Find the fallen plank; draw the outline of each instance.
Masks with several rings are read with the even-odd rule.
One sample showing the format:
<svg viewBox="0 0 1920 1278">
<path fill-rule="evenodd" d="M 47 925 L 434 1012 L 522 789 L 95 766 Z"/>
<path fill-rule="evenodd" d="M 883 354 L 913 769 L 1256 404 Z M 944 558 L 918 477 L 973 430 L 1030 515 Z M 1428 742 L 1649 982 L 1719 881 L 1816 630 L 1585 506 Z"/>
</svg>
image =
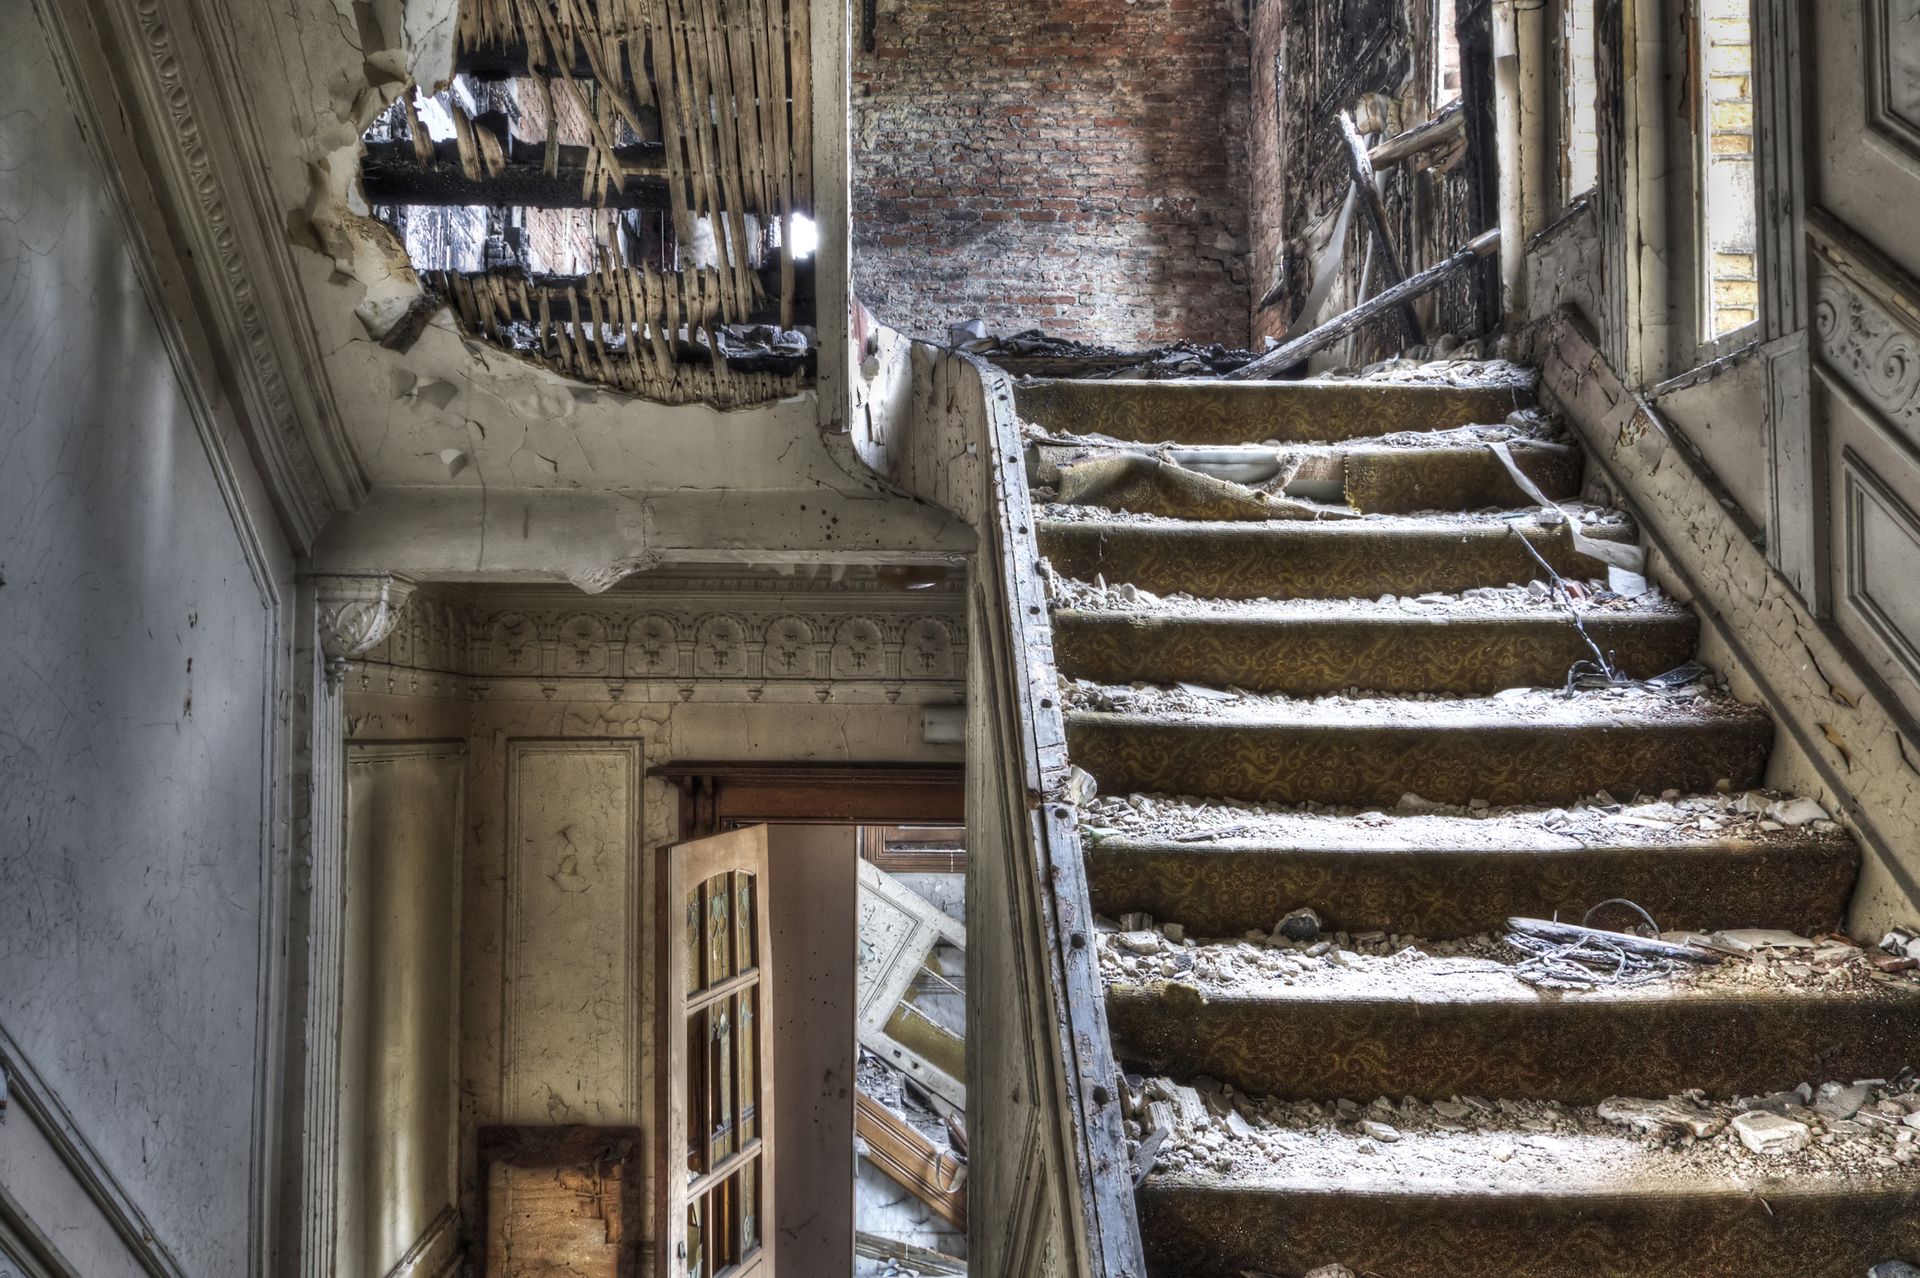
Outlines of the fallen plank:
<svg viewBox="0 0 1920 1278">
<path fill-rule="evenodd" d="M 1275 348 L 1240 369 L 1221 376 L 1224 381 L 1247 380 L 1276 377 L 1323 350 L 1333 346 L 1378 316 L 1440 286 L 1451 276 L 1476 261 L 1497 251 L 1501 242 L 1498 228 L 1483 233 L 1453 256 L 1323 324 L 1299 338 Z"/>
<path fill-rule="evenodd" d="M 868 1160 L 922 1201 L 941 1218 L 958 1229 L 966 1229 L 965 1164 L 947 1152 L 937 1149 L 927 1138 L 863 1090 L 856 1089 L 855 1133 L 866 1142 Z"/>
</svg>

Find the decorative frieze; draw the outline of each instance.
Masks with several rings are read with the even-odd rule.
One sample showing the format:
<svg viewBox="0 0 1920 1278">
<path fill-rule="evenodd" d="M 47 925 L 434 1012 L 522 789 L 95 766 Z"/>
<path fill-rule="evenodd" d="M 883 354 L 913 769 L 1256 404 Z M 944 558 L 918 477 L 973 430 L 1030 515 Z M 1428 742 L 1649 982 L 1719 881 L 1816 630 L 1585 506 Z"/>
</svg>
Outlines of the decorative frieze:
<svg viewBox="0 0 1920 1278">
<path fill-rule="evenodd" d="M 908 686 L 945 698 L 963 685 L 966 664 L 964 602 L 959 592 L 832 594 L 802 589 L 780 592 L 715 589 L 668 593 L 635 591 L 588 597 L 569 592 L 525 592 L 481 598 L 422 590 L 395 612 L 390 631 L 361 648 L 357 689 L 522 697 L 530 685 L 554 696 L 563 684 L 589 680 L 607 685 L 612 694 L 691 699 L 703 687 L 727 699 L 792 699 L 798 694 L 824 701 L 858 686 L 895 701 Z"/>
</svg>

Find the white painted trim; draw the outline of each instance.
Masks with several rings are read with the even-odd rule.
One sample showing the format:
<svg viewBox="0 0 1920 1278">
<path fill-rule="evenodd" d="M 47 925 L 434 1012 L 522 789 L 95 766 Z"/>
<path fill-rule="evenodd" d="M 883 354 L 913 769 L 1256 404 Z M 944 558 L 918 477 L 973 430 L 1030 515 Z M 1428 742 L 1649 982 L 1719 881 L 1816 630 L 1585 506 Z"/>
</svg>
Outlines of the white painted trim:
<svg viewBox="0 0 1920 1278">
<path fill-rule="evenodd" d="M 10 1108 L 16 1108 L 40 1129 L 63 1163 L 151 1278 L 189 1278 L 187 1273 L 157 1235 L 150 1221 L 77 1125 L 69 1111 L 43 1079 L 4 1025 L 0 1025 L 0 1067 L 8 1071 Z"/>
</svg>

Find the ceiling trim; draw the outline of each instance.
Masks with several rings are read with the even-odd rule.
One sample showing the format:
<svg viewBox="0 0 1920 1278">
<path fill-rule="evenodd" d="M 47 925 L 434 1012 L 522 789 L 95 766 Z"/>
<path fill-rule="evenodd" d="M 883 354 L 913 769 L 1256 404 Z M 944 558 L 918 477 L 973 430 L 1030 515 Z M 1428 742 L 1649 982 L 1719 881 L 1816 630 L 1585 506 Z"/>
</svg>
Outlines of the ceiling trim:
<svg viewBox="0 0 1920 1278">
<path fill-rule="evenodd" d="M 226 39 L 204 40 L 201 33 L 233 29 L 223 4 L 209 0 L 206 14 L 191 0 L 87 0 L 88 18 L 109 50 L 116 83 L 108 87 L 122 100 L 143 150 L 168 229 L 225 379 L 239 406 L 248 438 L 295 546 L 304 552 L 336 511 L 356 508 L 370 490 L 321 370 L 319 347 L 261 167 L 246 110 L 227 87 L 243 81 Z"/>
</svg>

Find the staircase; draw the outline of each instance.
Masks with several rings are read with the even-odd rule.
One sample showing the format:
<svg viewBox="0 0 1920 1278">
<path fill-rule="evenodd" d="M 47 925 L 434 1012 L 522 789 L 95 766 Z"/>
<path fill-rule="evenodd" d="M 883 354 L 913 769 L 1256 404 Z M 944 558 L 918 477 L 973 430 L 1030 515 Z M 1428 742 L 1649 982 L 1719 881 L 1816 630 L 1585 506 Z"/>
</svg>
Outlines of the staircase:
<svg viewBox="0 0 1920 1278">
<path fill-rule="evenodd" d="M 1774 726 L 1707 672 L 1689 669 L 1698 620 L 1657 591 L 1627 599 L 1604 590 L 1605 570 L 1527 500 L 1487 442 L 1502 439 L 1522 472 L 1598 540 L 1633 540 L 1625 515 L 1580 503 L 1582 460 L 1508 379 L 1479 384 L 1027 382 L 1016 395 L 1044 486 L 1052 459 L 1155 444 L 1233 474 L 1290 453 L 1289 493 L 1348 505 L 1363 518 L 1201 520 L 1036 499 L 1038 543 L 1052 570 L 1052 624 L 1070 757 L 1098 786 L 1079 814 L 1115 1055 L 1128 1072 L 1125 1106 L 1140 1173 L 1138 1211 L 1151 1275 L 1294 1278 L 1331 1264 L 1381 1278 L 1856 1277 L 1893 1256 L 1920 1262 L 1919 1106 L 1908 1064 L 1920 1064 L 1920 983 L 1837 937 L 1858 859 L 1845 832 L 1762 790 Z M 1526 971 L 1506 937 L 1509 916 L 1573 921 L 1624 897 L 1669 933 L 1775 928 L 1804 938 L 1722 935 L 1716 956 L 1572 988 Z M 1581 624 L 1624 681 L 1566 692 L 1570 667 L 1594 656 L 1540 563 L 1573 584 Z M 1640 920 L 1617 903 L 1593 915 L 1593 926 L 1619 930 Z"/>
</svg>

